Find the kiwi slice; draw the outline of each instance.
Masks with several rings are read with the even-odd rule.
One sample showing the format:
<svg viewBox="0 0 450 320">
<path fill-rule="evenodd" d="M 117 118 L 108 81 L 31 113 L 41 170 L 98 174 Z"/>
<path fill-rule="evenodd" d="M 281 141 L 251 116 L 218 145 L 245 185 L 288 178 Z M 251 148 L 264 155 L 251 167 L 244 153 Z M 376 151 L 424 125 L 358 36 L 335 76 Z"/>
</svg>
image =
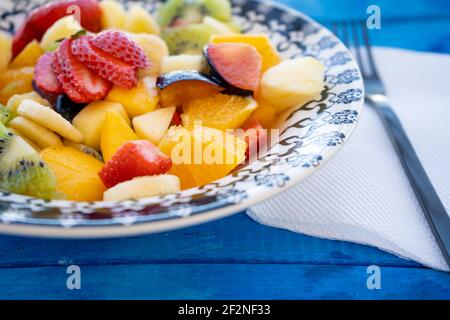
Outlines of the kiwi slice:
<svg viewBox="0 0 450 320">
<path fill-rule="evenodd" d="M 14 116 L 12 112 L 5 107 L 5 106 L 0 104 L 0 123 L 6 125 L 11 121 Z"/>
<path fill-rule="evenodd" d="M 193 24 L 185 27 L 172 28 L 168 29 L 164 32 L 162 36 L 163 40 L 167 43 L 168 48 L 171 55 L 190 54 L 202 54 L 204 46 L 208 44 L 210 39 L 212 35 L 216 34 L 216 30 L 208 25 L 202 24 Z"/>
<path fill-rule="evenodd" d="M 13 134 L 2 124 L 0 124 L 0 189 L 9 192 L 14 193 L 47 199 L 52 199 L 56 194 L 56 178 L 42 160 L 37 152 L 21 138 Z"/>
<path fill-rule="evenodd" d="M 203 0 L 203 5 L 207 13 L 214 18 L 215 18 L 222 21 L 223 22 L 228 22 L 232 19 L 232 14 L 231 5 L 229 0 Z"/>
<path fill-rule="evenodd" d="M 178 18 L 182 19 L 185 24 L 196 23 L 201 22 L 202 18 L 202 0 L 168 0 L 159 10 L 157 14 L 158 19 L 158 23 L 163 27 L 169 26 Z"/>
<path fill-rule="evenodd" d="M 163 27 L 171 26 L 178 19 L 182 20 L 182 25 L 187 25 L 195 23 L 200 23 L 206 15 L 212 16 L 214 18 L 228 23 L 231 19 L 231 5 L 229 0 L 169 0 L 158 10 L 158 22 Z"/>
</svg>

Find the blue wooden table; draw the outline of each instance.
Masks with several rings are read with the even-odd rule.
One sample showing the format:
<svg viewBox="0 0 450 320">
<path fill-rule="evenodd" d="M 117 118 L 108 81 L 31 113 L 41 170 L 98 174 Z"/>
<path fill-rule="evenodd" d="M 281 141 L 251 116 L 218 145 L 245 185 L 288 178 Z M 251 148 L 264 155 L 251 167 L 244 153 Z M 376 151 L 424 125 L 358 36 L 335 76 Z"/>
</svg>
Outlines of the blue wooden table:
<svg viewBox="0 0 450 320">
<path fill-rule="evenodd" d="M 414 262 L 404 260 L 370 247 L 337 241 L 323 240 L 259 225 L 242 213 L 229 218 L 182 230 L 159 234 L 124 239 L 63 241 L 0 236 L 0 298 L 65 299 L 117 298 L 122 299 L 329 299 L 416 299 L 450 298 L 450 275 L 425 268 Z M 410 49 L 450 53 L 450 0 L 380 1 L 284 0 L 283 2 L 308 14 L 327 25 L 337 20 L 364 17 L 368 4 L 379 4 L 382 11 L 382 30 L 371 32 L 376 44 Z M 70 265 L 78 265 L 81 269 L 81 290 L 68 290 L 66 268 Z M 381 267 L 381 290 L 367 289 L 367 268 L 370 264 Z"/>
</svg>

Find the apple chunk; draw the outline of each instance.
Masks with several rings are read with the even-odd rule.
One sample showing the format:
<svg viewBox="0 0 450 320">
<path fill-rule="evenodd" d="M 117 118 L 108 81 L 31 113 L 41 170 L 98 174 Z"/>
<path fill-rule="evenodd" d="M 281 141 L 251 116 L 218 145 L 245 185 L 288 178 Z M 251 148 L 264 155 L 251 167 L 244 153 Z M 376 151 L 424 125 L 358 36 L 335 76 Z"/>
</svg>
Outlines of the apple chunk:
<svg viewBox="0 0 450 320">
<path fill-rule="evenodd" d="M 133 118 L 133 125 L 138 136 L 142 138 L 150 140 L 153 144 L 157 145 L 160 141 L 167 131 L 171 123 L 174 114 L 177 109 L 174 107 L 167 107 Z"/>
</svg>

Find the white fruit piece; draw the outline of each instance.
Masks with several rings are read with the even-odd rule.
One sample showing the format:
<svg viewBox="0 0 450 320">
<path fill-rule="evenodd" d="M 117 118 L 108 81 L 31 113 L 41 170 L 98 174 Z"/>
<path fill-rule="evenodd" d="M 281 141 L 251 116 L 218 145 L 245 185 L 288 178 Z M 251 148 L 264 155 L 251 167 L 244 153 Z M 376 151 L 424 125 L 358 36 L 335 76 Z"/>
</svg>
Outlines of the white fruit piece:
<svg viewBox="0 0 450 320">
<path fill-rule="evenodd" d="M 62 142 L 59 136 L 50 130 L 43 126 L 31 120 L 21 116 L 18 116 L 12 119 L 8 125 L 9 127 L 19 131 L 22 134 L 31 140 L 37 143 L 42 149 L 53 146 L 62 146 Z"/>
<path fill-rule="evenodd" d="M 64 118 L 58 113 L 52 109 L 48 107 L 42 105 L 32 100 L 26 99 L 20 103 L 17 109 L 17 113 L 47 128 L 72 141 L 77 142 L 81 142 L 83 139 L 83 134 L 68 121 Z"/>
<path fill-rule="evenodd" d="M 67 38 L 83 29 L 76 19 L 74 15 L 70 15 L 62 18 L 57 21 L 46 31 L 41 40 L 40 46 L 44 51 L 48 51 L 53 49 L 55 42 L 60 39 Z"/>
<path fill-rule="evenodd" d="M 169 127 L 176 109 L 175 107 L 167 107 L 169 108 L 164 108 L 133 118 L 133 124 L 136 134 L 143 139 L 147 139 L 153 143 L 153 144 L 158 145 L 160 141 L 167 131 Z"/>
<path fill-rule="evenodd" d="M 105 101 L 97 101 L 91 103 L 78 113 L 72 121 L 73 125 L 84 135 L 83 143 L 95 149 L 100 150 L 100 140 L 103 123 L 105 119 L 108 110 L 116 110 L 130 126 L 131 122 L 124 108 L 120 103 Z"/>
<path fill-rule="evenodd" d="M 29 138 L 18 130 L 10 127 L 9 130 L 12 133 L 20 137 L 30 146 L 37 152 L 39 153 L 42 149 L 42 148 Z"/>
<path fill-rule="evenodd" d="M 166 43 L 159 37 L 154 35 L 148 34 L 131 34 L 132 38 L 141 46 L 148 58 L 151 63 L 151 67 L 148 69 L 139 69 L 139 77 L 143 78 L 147 76 L 151 76 L 156 77 L 160 75 L 161 69 L 161 63 L 163 58 L 169 56 L 169 51 Z"/>
<path fill-rule="evenodd" d="M 124 25 L 124 29 L 130 32 L 139 33 L 145 33 L 158 35 L 162 32 L 156 20 L 150 15 L 150 13 L 140 6 L 137 5 L 130 8 L 127 14 L 127 18 Z"/>
<path fill-rule="evenodd" d="M 23 94 L 17 94 L 11 97 L 8 101 L 6 106 L 8 110 L 14 113 L 17 113 L 17 108 L 20 104 L 22 101 L 27 99 L 35 101 L 45 106 L 50 107 L 50 103 L 34 91 L 31 92 Z"/>
<path fill-rule="evenodd" d="M 1 47 L 0 56 L 0 71 L 3 70 L 7 69 L 8 66 L 12 58 L 12 37 L 6 33 L 0 32 L 0 49 Z"/>
<path fill-rule="evenodd" d="M 269 103 L 273 106 L 280 112 L 289 108 L 303 104 L 314 99 L 320 94 L 324 87 L 324 65 L 319 61 L 310 57 L 305 57 L 296 59 L 283 61 L 278 65 L 273 67 L 266 71 L 262 77 L 259 92 L 259 98 Z"/>
<path fill-rule="evenodd" d="M 198 71 L 200 72 L 204 69 L 205 65 L 204 59 L 202 55 L 192 55 L 182 54 L 184 55 L 179 55 L 164 57 L 161 62 L 161 69 L 160 73 L 163 74 L 168 73 L 173 71 L 188 70 Z"/>
<path fill-rule="evenodd" d="M 100 2 L 99 6 L 101 11 L 101 23 L 102 29 L 123 29 L 127 18 L 127 15 L 124 8 L 122 4 L 121 4 L 116 1 L 109 0 L 105 0 Z"/>
<path fill-rule="evenodd" d="M 173 175 L 158 175 L 156 176 L 152 176 L 138 177 L 128 181 L 120 183 L 104 192 L 104 201 L 118 201 L 134 199 L 138 199 L 156 196 L 160 196 L 173 193 L 180 191 L 180 181 L 178 177 Z"/>
<path fill-rule="evenodd" d="M 221 35 L 229 35 L 236 34 L 235 30 L 234 30 L 228 25 L 210 16 L 205 16 L 203 19 L 203 23 L 213 28 L 216 32 L 216 34 Z"/>
</svg>

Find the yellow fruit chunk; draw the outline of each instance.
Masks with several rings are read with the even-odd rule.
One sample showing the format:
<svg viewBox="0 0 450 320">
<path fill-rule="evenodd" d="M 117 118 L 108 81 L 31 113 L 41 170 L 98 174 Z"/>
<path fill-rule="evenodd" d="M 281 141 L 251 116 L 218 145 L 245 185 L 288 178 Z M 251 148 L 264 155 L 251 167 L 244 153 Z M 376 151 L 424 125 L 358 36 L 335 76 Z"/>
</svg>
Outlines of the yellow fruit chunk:
<svg viewBox="0 0 450 320">
<path fill-rule="evenodd" d="M 42 158 L 56 177 L 57 181 L 57 191 L 65 195 L 68 200 L 79 201 L 95 201 L 102 200 L 105 189 L 97 173 L 101 170 L 103 163 L 89 155 L 70 147 L 61 146 L 45 148 L 41 153 Z"/>
<path fill-rule="evenodd" d="M 128 141 L 134 140 L 138 140 L 139 138 L 127 123 L 117 112 L 113 110 L 109 110 L 107 113 L 106 118 L 103 125 L 100 144 L 104 160 L 106 161 L 110 160 L 117 150 L 123 144 Z"/>
<path fill-rule="evenodd" d="M 100 150 L 100 141 L 103 124 L 108 110 L 116 110 L 129 125 L 131 122 L 124 108 L 120 103 L 104 101 L 97 101 L 91 103 L 79 112 L 73 120 L 72 123 L 84 136 L 83 143 L 95 149 Z"/>
<path fill-rule="evenodd" d="M 275 108 L 269 104 L 263 101 L 258 101 L 258 107 L 252 114 L 249 119 L 249 121 L 251 120 L 255 120 L 259 122 L 265 128 L 273 128 L 273 126 L 277 119 L 277 112 Z"/>
<path fill-rule="evenodd" d="M 300 106 L 312 100 L 317 98 L 320 94 L 324 87 L 324 73 L 325 67 L 321 62 L 311 57 L 306 57 L 284 61 L 278 65 L 266 71 L 263 75 L 261 79 L 260 89 L 257 95 L 257 99 L 265 101 L 272 105 L 280 112 L 296 106 Z"/>
<path fill-rule="evenodd" d="M 195 127 L 191 129 L 173 126 L 168 131 L 161 141 L 158 146 L 162 152 L 171 157 L 173 165 L 169 173 L 178 176 L 181 182 L 181 189 L 186 189 L 206 184 L 226 176 L 241 163 L 246 159 L 245 153 L 247 146 L 245 141 L 233 135 L 215 129 L 204 127 Z"/>
<path fill-rule="evenodd" d="M 31 140 L 35 142 L 42 148 L 46 148 L 52 146 L 59 146 L 63 144 L 59 136 L 45 127 L 27 118 L 20 116 L 18 116 L 10 121 L 9 126 L 10 127 L 17 130 Z"/>
<path fill-rule="evenodd" d="M 31 81 L 23 80 L 14 80 L 2 88 L 0 92 L 0 103 L 3 104 L 7 104 L 10 98 L 17 94 L 22 94 L 28 92 L 33 89 Z"/>
<path fill-rule="evenodd" d="M 160 141 L 167 131 L 170 125 L 174 114 L 177 108 L 173 107 L 166 108 L 162 108 L 152 112 L 133 118 L 132 122 L 135 129 L 137 135 L 142 138 L 146 139 L 157 145 Z"/>
<path fill-rule="evenodd" d="M 39 152 L 43 149 L 42 148 L 29 138 L 18 130 L 15 129 L 10 127 L 9 130 L 12 133 L 20 137 L 30 146 L 37 152 Z"/>
<path fill-rule="evenodd" d="M 50 103 L 46 100 L 44 99 L 38 94 L 34 91 L 33 91 L 26 93 L 22 94 L 18 94 L 11 97 L 8 101 L 6 107 L 11 111 L 15 113 L 17 112 L 17 108 L 24 99 L 32 100 L 45 106 L 50 107 Z"/>
<path fill-rule="evenodd" d="M 131 89 L 124 88 L 119 86 L 114 86 L 106 98 L 107 101 L 116 102 L 122 104 L 130 117 L 138 116 L 155 110 L 158 104 L 159 100 L 158 92 L 156 88 L 156 78 L 152 77 L 145 77 L 139 81 L 138 86 Z"/>
<path fill-rule="evenodd" d="M 34 66 L 39 58 L 43 53 L 43 52 L 37 40 L 34 40 L 28 44 L 14 59 L 10 64 L 10 68 L 18 68 L 30 66 Z"/>
<path fill-rule="evenodd" d="M 246 43 L 255 47 L 257 51 L 261 54 L 262 58 L 262 72 L 280 63 L 281 60 L 279 55 L 276 50 L 272 45 L 267 35 L 253 35 L 235 34 L 233 35 L 220 35 L 212 37 L 211 42 L 215 44 L 222 43 L 232 42 L 233 43 Z"/>
<path fill-rule="evenodd" d="M 40 45 L 43 51 L 48 51 L 52 49 L 56 41 L 65 38 L 67 38 L 83 29 L 81 26 L 74 16 L 75 15 L 70 15 L 62 18 L 58 20 L 46 31 L 41 40 Z"/>
<path fill-rule="evenodd" d="M 34 68 L 32 67 L 23 67 L 25 68 L 13 69 L 9 69 L 4 71 L 0 73 L 0 88 L 4 87 L 10 83 L 18 80 L 22 80 L 26 82 L 31 86 L 31 83 L 33 79 L 34 73 Z M 27 91 L 31 91 L 33 90 L 29 90 Z"/>
<path fill-rule="evenodd" d="M 141 46 L 151 63 L 151 67 L 148 69 L 139 69 L 139 77 L 142 78 L 149 76 L 157 77 L 160 76 L 162 59 L 165 57 L 169 56 L 169 51 L 166 43 L 159 37 L 155 35 L 147 34 L 131 34 L 132 38 Z"/>
<path fill-rule="evenodd" d="M 5 70 L 8 66 L 11 60 L 12 56 L 12 37 L 8 34 L 1 32 L 0 33 L 0 49 L 1 47 L 0 56 L 0 71 L 1 71 Z"/>
<path fill-rule="evenodd" d="M 102 29 L 123 29 L 125 22 L 127 18 L 127 15 L 124 9 L 123 5 L 115 1 L 109 0 L 105 0 L 100 2 L 99 6 L 101 11 L 101 23 Z"/>
<path fill-rule="evenodd" d="M 155 19 L 151 16 L 149 12 L 144 9 L 140 6 L 132 6 L 128 12 L 126 22 L 125 20 L 124 29 L 130 32 L 137 33 L 141 33 L 154 34 L 158 35 L 161 33 L 161 29 Z"/>
<path fill-rule="evenodd" d="M 241 127 L 251 114 L 257 107 L 256 101 L 251 97 L 244 97 L 220 94 L 208 98 L 190 101 L 183 108 L 184 112 L 182 115 L 183 126 L 188 127 L 193 126 L 195 121 L 201 121 L 203 126 L 224 130 L 229 129 L 233 129 Z"/>
</svg>

